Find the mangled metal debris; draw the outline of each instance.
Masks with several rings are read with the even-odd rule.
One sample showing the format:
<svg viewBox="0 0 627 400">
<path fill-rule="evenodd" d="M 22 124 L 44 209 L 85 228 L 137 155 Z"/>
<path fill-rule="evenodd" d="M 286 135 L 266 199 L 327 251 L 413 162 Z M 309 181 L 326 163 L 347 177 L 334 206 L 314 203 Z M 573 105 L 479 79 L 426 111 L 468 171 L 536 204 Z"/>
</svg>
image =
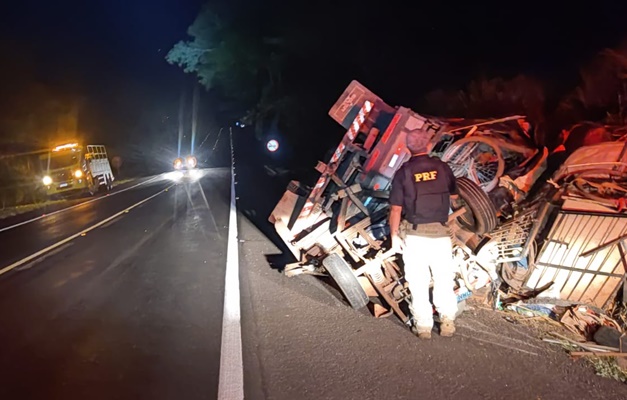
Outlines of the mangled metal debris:
<svg viewBox="0 0 627 400">
<path fill-rule="evenodd" d="M 387 200 L 392 176 L 410 156 L 404 144 L 407 132 L 423 134 L 434 144 L 433 153 L 448 163 L 458 178 L 460 195 L 466 205 L 449 216 L 449 225 L 454 241 L 454 255 L 458 268 L 456 283 L 459 302 L 486 286 L 496 308 L 510 303 L 525 312 L 524 300 L 543 295 L 549 304 L 541 307 L 525 306 L 528 311 L 551 313 L 556 300 L 607 308 L 625 281 L 625 248 L 622 240 L 627 237 L 627 214 L 625 208 L 627 157 L 624 143 L 614 142 L 585 147 L 573 153 L 547 185 L 529 195 L 547 166 L 548 150 L 534 144 L 526 118 L 518 115 L 494 120 L 450 119 L 421 115 L 405 107 L 392 107 L 354 80 L 330 110 L 329 115 L 347 130 L 330 161 L 317 166 L 320 177 L 312 189 L 293 180 L 269 218 L 297 261 L 284 269 L 287 275 L 310 274 L 331 276 L 353 308 L 369 305 L 375 317 L 395 314 L 406 324 L 410 318 L 406 300 L 410 295 L 403 277 L 403 263 L 390 251 Z"/>
</svg>

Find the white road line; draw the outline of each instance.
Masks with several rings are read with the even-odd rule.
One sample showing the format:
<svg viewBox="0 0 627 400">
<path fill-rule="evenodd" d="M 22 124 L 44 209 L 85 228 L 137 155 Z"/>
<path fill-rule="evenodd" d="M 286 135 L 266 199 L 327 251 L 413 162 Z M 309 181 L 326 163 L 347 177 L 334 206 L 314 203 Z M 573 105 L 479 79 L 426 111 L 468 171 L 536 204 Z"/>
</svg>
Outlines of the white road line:
<svg viewBox="0 0 627 400">
<path fill-rule="evenodd" d="M 234 168 L 231 169 L 231 192 L 226 265 L 225 282 L 225 295 L 224 300 L 221 351 L 218 392 L 218 400 L 240 400 L 244 398 L 243 365 L 241 329 L 239 271 L 237 220 Z"/>
<path fill-rule="evenodd" d="M 167 191 L 172 185 L 160 191 L 109 217 L 83 230 L 60 241 L 37 252 L 14 263 L 1 269 L 0 270 L 0 275 L 10 271 L 43 255 L 50 251 L 55 249 L 103 225 L 136 207 Z"/>
<path fill-rule="evenodd" d="M 156 180 L 160 176 L 156 176 L 152 178 L 129 187 L 112 193 L 107 196 L 98 197 L 93 199 L 88 200 L 84 202 L 52 212 L 21 222 L 7 227 L 0 228 L 0 232 L 1 232 L 16 228 L 20 226 L 28 224 L 46 217 L 50 216 L 70 210 L 80 206 L 111 197 L 118 194 Z"/>
<path fill-rule="evenodd" d="M 15 271 L 24 271 L 34 267 L 39 263 L 43 262 L 44 260 L 61 252 L 71 247 L 74 243 L 70 242 L 51 251 L 36 259 L 31 262 L 22 265 L 22 266 L 15 268 Z"/>
</svg>

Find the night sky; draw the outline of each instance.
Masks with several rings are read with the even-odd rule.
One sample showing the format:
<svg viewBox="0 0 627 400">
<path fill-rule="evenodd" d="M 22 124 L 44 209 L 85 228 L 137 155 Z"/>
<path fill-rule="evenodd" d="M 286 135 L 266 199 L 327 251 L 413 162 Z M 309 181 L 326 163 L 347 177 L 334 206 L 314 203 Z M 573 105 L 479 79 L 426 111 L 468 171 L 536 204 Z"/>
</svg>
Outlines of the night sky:
<svg viewBox="0 0 627 400">
<path fill-rule="evenodd" d="M 565 91 L 577 85 L 579 67 L 602 48 L 617 46 L 627 35 L 627 8 L 622 1 L 597 1 L 590 3 L 563 2 L 562 6 L 547 2 L 492 2 L 465 2 L 459 7 L 453 2 L 359 2 L 355 1 L 315 2 L 237 0 L 213 2 L 223 12 L 246 16 L 254 23 L 270 28 L 291 26 L 291 31 L 314 38 L 317 45 L 297 74 L 312 88 L 311 96 L 318 100 L 321 126 L 334 127 L 325 113 L 352 78 L 360 80 L 391 104 L 415 106 L 425 93 L 436 88 L 462 88 L 471 80 L 480 76 L 513 76 L 521 72 L 542 79 L 553 91 Z M 182 39 L 204 2 L 200 0 L 151 0 L 33 1 L 25 0 L 4 5 L 0 22 L 0 44 L 4 53 L 1 77 L 3 104 L 7 104 L 23 82 L 37 82 L 54 88 L 55 93 L 72 93 L 81 97 L 80 129 L 105 142 L 121 143 L 141 118 L 157 119 L 166 114 L 175 114 L 181 90 L 191 92 L 193 77 L 166 63 L 164 57 L 173 44 Z M 0 113 L 10 113 L 10 106 L 3 106 Z"/>
<path fill-rule="evenodd" d="M 190 86 L 191 77 L 165 62 L 164 56 L 172 45 L 185 37 L 186 30 L 199 10 L 203 1 L 150 0 L 142 1 L 102 0 L 88 1 L 65 0 L 60 2 L 36 1 L 14 2 L 8 9 L 3 9 L 0 25 L 1 42 L 4 47 L 20 53 L 16 59 L 5 53 L 3 59 L 28 72 L 19 76 L 21 82 L 35 81 L 51 88 L 56 93 L 70 93 L 79 97 L 82 103 L 79 118 L 79 128 L 95 140 L 118 143 L 127 138 L 130 125 L 137 125 L 142 113 L 147 112 L 157 120 L 164 109 L 175 107 L 183 87 Z M 3 74 L 2 79 L 15 79 Z"/>
<path fill-rule="evenodd" d="M 151 86 L 169 84 L 174 75 L 174 70 L 163 61 L 164 54 L 172 44 L 184 37 L 187 27 L 193 20 L 203 1 L 149 0 L 142 1 L 106 0 L 83 1 L 71 0 L 56 2 L 26 0 L 13 3 L 8 9 L 4 7 L 0 27 L 2 39 L 24 47 L 24 51 L 31 56 L 39 66 L 37 78 L 56 83 L 74 84 L 91 94 L 112 84 L 125 84 L 133 81 L 140 85 Z"/>
</svg>

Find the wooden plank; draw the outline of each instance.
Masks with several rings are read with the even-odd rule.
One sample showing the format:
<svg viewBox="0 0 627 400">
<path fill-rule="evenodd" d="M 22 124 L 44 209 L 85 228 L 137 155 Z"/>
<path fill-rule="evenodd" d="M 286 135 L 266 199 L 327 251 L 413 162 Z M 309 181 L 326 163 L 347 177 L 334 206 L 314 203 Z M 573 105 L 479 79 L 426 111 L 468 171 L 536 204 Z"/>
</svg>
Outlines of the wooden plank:
<svg viewBox="0 0 627 400">
<path fill-rule="evenodd" d="M 348 189 L 346 192 L 348 196 L 353 202 L 365 215 L 369 215 L 369 213 L 367 209 L 364 205 L 354 194 L 350 189 L 351 188 L 345 188 Z M 343 187 L 347 187 L 346 186 L 342 180 L 335 174 L 334 174 L 332 175 L 331 176 L 332 180 L 339 186 Z"/>
<path fill-rule="evenodd" d="M 342 199 L 340 210 L 338 217 L 338 220 L 337 231 L 341 232 L 344 231 L 346 223 L 346 215 L 348 208 L 349 203 L 349 199 L 346 197 Z"/>
<path fill-rule="evenodd" d="M 374 240 L 365 230 L 366 229 L 358 228 L 357 230 L 360 236 L 364 238 L 368 243 L 370 246 L 376 250 L 379 250 L 381 247 L 378 242 Z"/>
</svg>

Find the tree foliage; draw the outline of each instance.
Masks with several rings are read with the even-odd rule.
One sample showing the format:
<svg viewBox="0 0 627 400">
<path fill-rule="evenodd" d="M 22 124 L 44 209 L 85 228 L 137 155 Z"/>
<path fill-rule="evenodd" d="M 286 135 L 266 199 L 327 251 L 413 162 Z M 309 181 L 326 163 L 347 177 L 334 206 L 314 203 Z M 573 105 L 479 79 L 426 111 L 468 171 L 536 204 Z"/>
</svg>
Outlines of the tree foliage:
<svg viewBox="0 0 627 400">
<path fill-rule="evenodd" d="M 342 30 L 324 29 L 318 25 L 323 19 L 327 25 L 340 26 L 355 12 L 350 9 L 330 15 L 313 4 L 310 10 L 298 12 L 293 9 L 273 9 L 274 19 L 269 23 L 267 16 L 248 13 L 244 16 L 228 16 L 206 5 L 187 31 L 191 39 L 177 43 L 167 55 L 167 61 L 183 68 L 186 72 L 195 74 L 205 87 L 223 96 L 223 104 L 238 104 L 236 115 L 255 125 L 257 134 L 271 125 L 287 128 L 308 129 L 313 114 L 320 118 L 335 99 L 333 93 L 341 93 L 343 87 L 335 87 L 353 78 L 361 81 L 367 86 L 372 82 L 386 82 L 381 76 L 395 72 L 400 62 L 395 56 L 402 52 L 402 47 L 384 46 L 389 53 L 383 58 L 385 62 L 373 63 L 376 58 L 365 56 L 361 59 L 345 59 L 348 49 L 366 55 L 372 51 L 370 40 L 359 42 L 347 39 Z M 512 77 L 484 77 L 473 80 L 461 90 L 436 89 L 417 104 L 416 111 L 427 114 L 454 117 L 485 118 L 519 114 L 525 115 L 536 127 L 536 139 L 541 143 L 550 143 L 552 138 L 557 139 L 560 131 L 570 125 L 584 120 L 617 122 L 624 113 L 627 96 L 625 81 L 627 74 L 627 47 L 601 52 L 580 70 L 580 85 L 570 91 L 557 92 L 552 82 L 543 82 L 534 77 L 522 74 Z M 400 89 L 404 86 L 392 78 L 389 84 L 379 83 Z M 414 77 L 408 74 L 404 79 L 411 83 Z M 391 64 L 394 59 L 394 67 L 382 68 Z M 307 6 L 294 3 L 291 7 Z M 372 90 L 381 90 L 373 84 Z"/>
<path fill-rule="evenodd" d="M 604 49 L 580 69 L 580 83 L 570 91 L 558 96 L 558 100 L 550 104 L 547 98 L 556 96 L 555 92 L 550 94 L 546 84 L 529 76 L 519 75 L 511 79 L 506 79 L 499 77 L 489 79 L 485 78 L 473 81 L 463 90 L 447 90 L 437 89 L 427 94 L 419 108 L 435 115 L 475 118 L 496 117 L 515 114 L 526 115 L 533 124 L 540 128 L 536 130 L 536 140 L 541 144 L 552 146 L 559 140 L 562 131 L 582 121 L 597 121 L 612 125 L 624 125 L 627 108 L 627 45 L 616 49 Z"/>
<path fill-rule="evenodd" d="M 543 112 L 545 104 L 545 98 L 543 86 L 539 81 L 524 75 L 520 75 L 512 79 L 508 80 L 499 77 L 491 79 L 484 78 L 470 82 L 465 90 L 449 91 L 438 89 L 426 95 L 424 107 L 429 109 L 429 113 L 437 113 L 438 115 L 459 116 L 470 118 L 483 118 L 487 116 L 498 117 L 516 114 L 526 115 L 535 122 L 540 122 L 544 119 Z"/>
<path fill-rule="evenodd" d="M 606 49 L 598 53 L 591 61 L 580 69 L 580 84 L 570 93 L 563 98 L 558 107 L 557 112 L 563 119 L 567 119 L 572 123 L 585 119 L 600 120 L 612 124 L 624 124 L 627 98 L 627 46 L 622 46 L 615 49 Z"/>
<path fill-rule="evenodd" d="M 282 82 L 285 59 L 282 39 L 259 34 L 258 30 L 247 25 L 249 21 L 233 19 L 228 20 L 220 16 L 206 5 L 187 31 L 192 40 L 178 42 L 165 57 L 168 62 L 182 67 L 185 72 L 197 74 L 200 83 L 207 89 L 217 91 L 224 97 L 240 105 L 240 115 L 246 115 L 246 120 L 259 124 L 268 118 L 278 114 L 284 113 L 290 99 L 285 91 Z"/>
<path fill-rule="evenodd" d="M 500 117 L 519 114 L 526 116 L 533 125 L 542 128 L 535 129 L 536 141 L 544 143 L 544 130 L 546 105 L 544 88 L 541 82 L 533 78 L 523 75 L 519 75 L 510 80 L 498 77 L 490 79 L 486 78 L 471 81 L 465 90 L 446 90 L 438 89 L 427 94 L 419 109 L 434 115 L 453 117 L 477 118 Z"/>
</svg>

